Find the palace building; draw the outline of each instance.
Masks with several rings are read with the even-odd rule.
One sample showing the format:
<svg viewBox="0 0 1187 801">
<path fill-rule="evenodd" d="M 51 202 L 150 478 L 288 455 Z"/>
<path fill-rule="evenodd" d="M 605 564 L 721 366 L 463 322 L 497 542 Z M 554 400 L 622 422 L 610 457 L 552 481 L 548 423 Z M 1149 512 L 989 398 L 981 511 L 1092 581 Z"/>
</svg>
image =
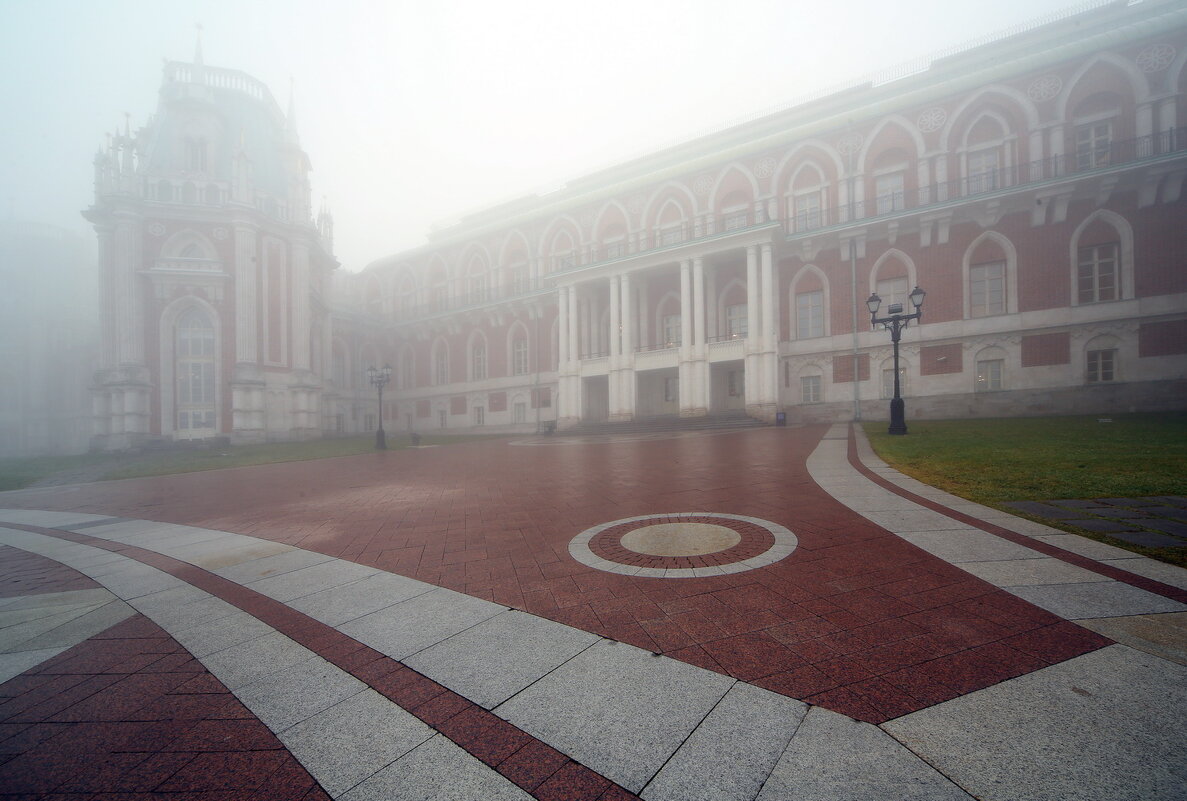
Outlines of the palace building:
<svg viewBox="0 0 1187 801">
<path fill-rule="evenodd" d="M 125 131 L 97 161 L 97 204 L 88 214 L 99 230 L 106 348 L 95 391 L 101 434 L 111 446 L 138 436 L 288 438 L 373 430 L 380 418 L 390 430 L 567 428 L 664 417 L 739 416 L 795 422 L 885 418 L 894 377 L 890 336 L 870 324 L 867 297 L 902 305 L 916 285 L 926 291 L 921 320 L 904 333 L 899 374 L 910 417 L 1007 416 L 1183 408 L 1187 390 L 1187 100 L 1187 7 L 1177 2 L 1112 3 L 1052 20 L 575 180 L 556 191 L 489 208 L 431 233 L 427 246 L 376 260 L 358 274 L 334 273 L 327 218 L 311 220 L 306 169 L 293 127 L 262 86 L 237 72 L 171 63 L 156 119 L 134 138 Z M 381 411 L 364 370 L 386 363 L 394 369 Z"/>
</svg>

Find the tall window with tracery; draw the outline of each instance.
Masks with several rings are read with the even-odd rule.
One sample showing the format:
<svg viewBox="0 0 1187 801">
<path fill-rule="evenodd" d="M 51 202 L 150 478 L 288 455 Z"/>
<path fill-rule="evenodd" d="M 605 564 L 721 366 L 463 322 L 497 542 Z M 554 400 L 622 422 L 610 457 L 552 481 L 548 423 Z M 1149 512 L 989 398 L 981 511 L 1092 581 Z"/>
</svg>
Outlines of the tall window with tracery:
<svg viewBox="0 0 1187 801">
<path fill-rule="evenodd" d="M 1077 302 L 1082 304 L 1117 300 L 1119 296 L 1118 287 L 1118 242 L 1080 247 L 1078 253 L 1077 278 Z"/>
<path fill-rule="evenodd" d="M 210 435 L 215 432 L 216 420 L 215 330 L 207 315 L 199 309 L 190 309 L 181 316 L 176 324 L 175 357 L 177 384 L 176 408 L 177 429 L 182 436 L 195 437 Z"/>
</svg>

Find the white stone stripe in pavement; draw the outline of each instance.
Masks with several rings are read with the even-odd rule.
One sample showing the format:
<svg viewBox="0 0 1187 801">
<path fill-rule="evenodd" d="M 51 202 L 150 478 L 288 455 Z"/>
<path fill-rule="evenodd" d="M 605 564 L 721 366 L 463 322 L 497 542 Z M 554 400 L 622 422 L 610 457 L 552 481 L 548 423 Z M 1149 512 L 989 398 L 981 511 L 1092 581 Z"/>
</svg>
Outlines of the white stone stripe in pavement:
<svg viewBox="0 0 1187 801">
<path fill-rule="evenodd" d="M 775 767 L 814 747 L 814 733 L 793 737 L 787 724 L 808 706 L 706 670 L 488 602 L 383 572 L 359 578 L 343 567 L 337 587 L 312 586 L 310 594 L 287 601 L 352 636 L 480 704 L 562 752 L 653 801 L 755 797 L 749 791 L 766 785 Z M 301 739 L 294 735 L 314 726 L 299 721 L 327 715 L 364 691 L 335 674 L 335 668 L 240 610 L 157 570 L 158 577 L 104 559 L 101 568 L 110 576 L 133 575 L 156 588 L 149 594 L 134 586 L 121 586 L 132 604 L 188 647 L 280 737 L 323 785 L 346 786 L 334 777 L 341 771 L 355 779 L 375 762 L 356 768 L 333 761 L 356 749 L 332 723 Z M 957 786 L 876 727 L 815 707 L 832 743 L 840 730 L 855 740 L 849 756 L 861 755 L 861 770 L 823 780 L 808 774 L 798 781 L 818 799 L 893 798 L 906 775 L 924 799 L 969 799 Z M 463 797 L 527 797 L 497 774 L 438 734 L 341 796 L 350 800 L 427 797 L 424 782 L 435 776 L 453 776 L 470 788 Z M 253 588 L 271 577 L 330 562 L 321 555 L 293 549 L 226 567 L 218 572 L 242 577 Z M 40 552 L 72 566 L 90 564 L 104 551 L 31 533 L 0 529 L 0 541 Z M 383 607 L 359 588 L 386 576 L 389 580 Z M 741 718 L 748 706 L 765 708 L 747 731 Z M 239 551 L 250 537 L 227 535 L 226 547 Z M 105 526 L 91 526 L 87 535 L 115 538 Z M 366 599 L 361 614 L 351 616 L 350 601 Z M 46 525 L 34 515 L 25 514 L 21 523 Z M 311 705 L 300 705 L 293 696 L 311 695 Z M 510 676 L 496 668 L 499 664 L 516 666 Z M 261 656 L 273 670 L 259 675 Z M 310 555 L 276 562 L 293 551 Z M 487 774 L 494 787 L 479 789 Z M 178 544 L 169 538 L 167 548 L 177 554 Z"/>
<path fill-rule="evenodd" d="M 1187 605 L 1063 561 L 1002 538 L 915 503 L 871 481 L 848 462 L 848 423 L 834 425 L 806 462 L 810 475 L 820 486 L 853 511 L 937 557 L 1058 616 L 1074 620 L 1187 611 Z M 874 455 L 860 426 L 854 426 L 859 456 L 864 464 L 880 476 L 913 493 L 1001 527 L 1077 553 L 1112 557 L 1111 563 L 1139 574 L 1167 575 L 1174 586 L 1187 586 L 1187 571 L 1172 566 L 1154 567 L 1160 563 L 1098 543 L 1085 547 L 1086 540 L 961 499 L 900 474 Z"/>
<path fill-rule="evenodd" d="M 146 567 L 158 575 L 136 572 L 154 590 L 147 592 L 121 585 L 119 590 L 128 593 L 131 605 L 155 622 L 186 647 L 274 733 L 332 797 L 352 799 L 429 799 L 463 791 L 465 797 L 514 801 L 531 799 L 527 794 L 412 715 L 345 672 L 234 606 L 212 617 L 209 602 L 220 600 L 160 570 L 120 557 L 130 567 Z M 96 548 L 21 530 L 0 528 L 0 542 L 51 558 L 87 573 L 87 558 Z M 168 618 L 153 617 L 164 606 L 173 606 L 178 613 Z M 179 590 L 189 599 L 178 606 Z M 91 576 L 102 584 L 104 575 Z"/>
</svg>

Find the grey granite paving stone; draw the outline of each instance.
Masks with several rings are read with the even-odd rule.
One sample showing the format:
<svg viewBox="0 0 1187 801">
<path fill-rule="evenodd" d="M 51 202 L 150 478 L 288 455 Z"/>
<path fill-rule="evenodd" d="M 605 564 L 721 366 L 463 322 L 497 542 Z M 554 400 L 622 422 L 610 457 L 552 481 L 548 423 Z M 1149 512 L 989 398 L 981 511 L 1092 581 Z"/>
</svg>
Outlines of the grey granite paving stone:
<svg viewBox="0 0 1187 801">
<path fill-rule="evenodd" d="M 1024 586 L 1058 584 L 1077 584 L 1112 581 L 1109 577 L 1053 557 L 1041 556 L 1040 558 L 991 561 L 965 562 L 960 565 L 962 569 L 998 587 Z"/>
<path fill-rule="evenodd" d="M 488 709 L 493 708 L 601 639 L 597 635 L 519 611 L 509 610 L 500 613 L 404 660 L 408 666 Z"/>
<path fill-rule="evenodd" d="M 1010 586 L 1007 591 L 1037 606 L 1069 620 L 1186 611 L 1186 605 L 1121 582 L 1108 581 L 1080 584 L 1052 584 L 1040 586 Z"/>
<path fill-rule="evenodd" d="M 279 733 L 354 695 L 369 689 L 364 683 L 310 652 L 311 658 L 265 676 L 234 691 L 235 695 L 274 732 Z"/>
<path fill-rule="evenodd" d="M 1102 563 L 1148 578 L 1156 580 L 1181 589 L 1187 589 L 1187 569 L 1182 568 L 1171 564 L 1142 557 L 1135 558 L 1107 560 Z"/>
<path fill-rule="evenodd" d="M 807 704 L 738 681 L 726 694 L 643 790 L 641 797 L 647 801 L 750 801 L 757 795 L 809 708 Z"/>
<path fill-rule="evenodd" d="M 281 732 L 280 739 L 331 796 L 336 797 L 368 778 L 437 734 L 432 728 L 373 690 L 368 689 L 350 697 Z"/>
<path fill-rule="evenodd" d="M 105 603 L 115 598 L 110 592 L 102 588 L 68 591 L 52 593 L 41 593 L 0 599 L 0 612 L 47 607 L 85 605 L 96 605 Z"/>
<path fill-rule="evenodd" d="M 21 622 L 13 622 L 0 629 L 0 653 L 25 650 L 25 644 L 36 639 L 42 635 L 85 615 L 99 606 L 77 606 L 59 608 L 32 610 L 24 610 L 33 617 L 27 617 Z"/>
<path fill-rule="evenodd" d="M 300 549 L 292 549 L 280 554 L 247 561 L 213 571 L 218 575 L 241 584 L 248 584 L 266 577 L 278 575 L 332 560 L 330 556 Z"/>
<path fill-rule="evenodd" d="M 500 716 L 631 791 L 639 793 L 734 683 L 733 679 L 621 643 L 601 640 L 494 710 Z"/>
<path fill-rule="evenodd" d="M 339 797 L 337 801 L 532 801 L 533 797 L 441 735 L 437 735 Z"/>
<path fill-rule="evenodd" d="M 0 685 L 64 651 L 67 647 L 56 647 L 47 649 L 37 650 L 18 651 L 10 653 L 0 653 Z"/>
<path fill-rule="evenodd" d="M 974 561 L 995 561 L 1039 558 L 1043 554 L 989 533 L 974 529 L 962 530 L 918 532 L 911 532 L 900 534 L 903 539 L 932 554 L 951 563 L 960 563 Z"/>
<path fill-rule="evenodd" d="M 238 608 L 193 586 L 185 585 L 134 599 L 130 602 L 132 606 L 168 631 L 172 632 L 205 622 L 208 623 L 223 617 L 240 613 Z"/>
<path fill-rule="evenodd" d="M 285 602 L 326 589 L 364 579 L 379 572 L 378 569 L 343 560 L 333 559 L 313 565 L 255 581 L 247 585 L 252 589 L 280 601 Z"/>
<path fill-rule="evenodd" d="M 811 707 L 757 797 L 757 801 L 971 801 L 971 796 L 930 765 L 876 726 L 848 718 L 820 707 Z"/>
<path fill-rule="evenodd" d="M 942 531 L 962 529 L 973 531 L 973 527 L 962 524 L 946 516 L 931 510 L 917 507 L 910 511 L 862 512 L 861 514 L 872 522 L 889 531 L 897 533 L 904 532 Z"/>
<path fill-rule="evenodd" d="M 21 644 L 22 650 L 61 647 L 69 647 L 100 633 L 135 614 L 135 610 L 123 601 L 113 600 L 101 606 L 90 608 L 86 613 L 41 634 Z"/>
<path fill-rule="evenodd" d="M 1045 543 L 1069 552 L 1081 555 L 1096 560 L 1141 558 L 1139 554 L 1076 534 L 1068 533 L 1061 533 L 1048 535 L 1040 535 L 1032 537 L 1037 541 Z"/>
<path fill-rule="evenodd" d="M 273 673 L 309 659 L 313 656 L 310 651 L 279 632 L 272 632 L 203 656 L 202 662 L 227 688 L 233 691 Z"/>
<path fill-rule="evenodd" d="M 1187 751 L 1187 727 L 1183 726 L 1183 711 L 1187 706 L 1187 667 L 1119 645 L 1114 645 L 890 721 L 882 727 L 977 797 L 992 801 L 1182 801 L 1185 784 L 1184 755 Z"/>
<path fill-rule="evenodd" d="M 214 618 L 195 619 L 190 616 L 178 626 L 167 629 L 172 636 L 196 657 L 202 658 L 216 652 L 247 641 L 268 635 L 274 630 L 251 615 L 234 608 L 231 613 Z"/>
<path fill-rule="evenodd" d="M 502 612 L 505 607 L 443 588 L 438 588 L 341 625 L 338 630 L 395 659 L 401 660 Z"/>
<path fill-rule="evenodd" d="M 335 626 L 437 589 L 434 585 L 391 573 L 380 572 L 362 580 L 337 586 L 291 600 L 287 605 L 329 625 Z"/>
</svg>

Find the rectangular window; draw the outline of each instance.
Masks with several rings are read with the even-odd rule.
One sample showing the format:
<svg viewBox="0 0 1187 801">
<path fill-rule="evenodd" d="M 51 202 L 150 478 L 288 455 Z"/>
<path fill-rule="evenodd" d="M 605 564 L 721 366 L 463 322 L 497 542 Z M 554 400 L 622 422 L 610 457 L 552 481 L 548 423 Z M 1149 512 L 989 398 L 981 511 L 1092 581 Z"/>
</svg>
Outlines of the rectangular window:
<svg viewBox="0 0 1187 801">
<path fill-rule="evenodd" d="M 1078 302 L 1082 304 L 1117 300 L 1119 296 L 1118 289 L 1118 242 L 1079 248 L 1077 281 L 1078 287 Z"/>
<path fill-rule="evenodd" d="M 986 391 L 997 391 L 1003 388 L 1003 373 L 1004 361 L 1000 359 L 978 361 L 976 367 L 976 378 L 975 391 L 979 392 Z"/>
<path fill-rule="evenodd" d="M 801 376 L 801 403 L 819 403 L 821 400 L 821 376 L 817 375 Z"/>
<path fill-rule="evenodd" d="M 796 294 L 796 335 L 798 339 L 824 336 L 823 301 L 823 290 L 811 292 L 800 293 Z"/>
<path fill-rule="evenodd" d="M 679 401 L 679 381 L 678 377 L 666 377 L 664 380 L 664 401 L 670 403 L 674 403 Z"/>
<path fill-rule="evenodd" d="M 794 199 L 794 211 L 795 231 L 809 230 L 821 227 L 823 223 L 819 190 L 808 193 L 796 195 Z"/>
<path fill-rule="evenodd" d="M 662 330 L 661 334 L 662 342 L 665 347 L 675 347 L 682 344 L 682 335 L 681 314 L 665 315 L 662 319 Z"/>
<path fill-rule="evenodd" d="M 1087 383 L 1111 382 L 1115 379 L 1116 349 L 1104 349 L 1087 351 Z"/>
<path fill-rule="evenodd" d="M 485 419 L 485 409 L 481 406 L 475 406 L 472 410 L 473 425 L 478 426 L 484 425 Z"/>
<path fill-rule="evenodd" d="M 970 316 L 977 317 L 1005 314 L 1005 261 L 970 266 Z"/>
<path fill-rule="evenodd" d="M 898 172 L 878 176 L 875 180 L 875 190 L 877 210 L 878 215 L 905 209 L 905 192 L 904 173 Z"/>
<path fill-rule="evenodd" d="M 448 353 L 443 347 L 437 351 L 435 358 L 435 384 L 442 385 L 449 383 L 448 358 Z"/>
<path fill-rule="evenodd" d="M 1083 170 L 1092 169 L 1107 166 L 1110 162 L 1111 140 L 1111 121 L 1102 121 L 1078 126 L 1075 132 L 1075 147 L 1076 169 Z"/>
<path fill-rule="evenodd" d="M 521 401 L 515 403 L 513 406 L 513 421 L 518 424 L 526 422 L 527 410 L 527 404 Z"/>
<path fill-rule="evenodd" d="M 745 338 L 748 334 L 748 323 L 747 304 L 734 304 L 726 307 L 726 328 L 728 337 L 732 339 L 739 338 Z"/>
<path fill-rule="evenodd" d="M 967 179 L 968 193 L 973 194 L 995 190 L 999 188 L 999 150 L 995 147 L 969 153 L 967 157 Z"/>
<path fill-rule="evenodd" d="M 476 344 L 473 349 L 472 354 L 472 366 L 473 380 L 481 380 L 486 378 L 486 354 L 485 345 L 480 344 Z"/>
</svg>

